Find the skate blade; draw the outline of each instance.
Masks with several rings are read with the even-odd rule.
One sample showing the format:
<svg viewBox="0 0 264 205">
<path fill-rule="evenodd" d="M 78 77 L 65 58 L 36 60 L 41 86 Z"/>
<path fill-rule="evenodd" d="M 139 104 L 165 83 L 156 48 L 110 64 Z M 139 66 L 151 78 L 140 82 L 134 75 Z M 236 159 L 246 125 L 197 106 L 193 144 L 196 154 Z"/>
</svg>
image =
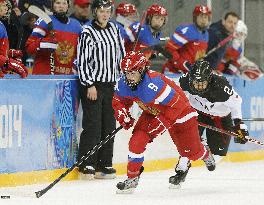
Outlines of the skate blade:
<svg viewBox="0 0 264 205">
<path fill-rule="evenodd" d="M 172 184 L 170 184 L 169 187 L 169 189 L 180 189 L 181 188 L 181 184 L 176 184 L 178 185 Z"/>
<path fill-rule="evenodd" d="M 96 177 L 92 174 L 87 174 L 79 173 L 79 179 L 82 180 L 94 180 L 95 178 Z"/>
<path fill-rule="evenodd" d="M 129 188 L 131 189 L 122 190 L 118 189 L 116 190 L 116 194 L 132 194 L 134 192 L 135 188 Z"/>
<path fill-rule="evenodd" d="M 104 174 L 100 172 L 96 172 L 94 178 L 97 179 L 115 179 L 116 178 L 116 174 Z"/>
</svg>

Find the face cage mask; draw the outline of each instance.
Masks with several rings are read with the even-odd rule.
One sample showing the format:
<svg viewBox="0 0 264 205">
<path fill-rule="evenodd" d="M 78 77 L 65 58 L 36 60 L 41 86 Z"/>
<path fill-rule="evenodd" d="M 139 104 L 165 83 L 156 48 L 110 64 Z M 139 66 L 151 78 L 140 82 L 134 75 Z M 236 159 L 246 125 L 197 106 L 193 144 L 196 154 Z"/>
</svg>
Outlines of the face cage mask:
<svg viewBox="0 0 264 205">
<path fill-rule="evenodd" d="M 196 81 L 199 82 L 207 81 L 208 83 L 207 87 L 203 90 L 197 90 L 194 86 L 193 84 L 194 80 L 195 79 L 191 79 L 190 77 L 189 84 L 190 90 L 196 94 L 203 94 L 207 92 L 209 90 L 210 86 L 211 78 L 213 77 L 209 76 L 211 77 L 205 79 L 201 81 L 202 80 Z"/>
<path fill-rule="evenodd" d="M 146 66 L 145 69 L 140 71 L 139 71 L 141 75 L 141 77 L 137 83 L 133 82 L 130 82 L 126 77 L 125 75 L 125 83 L 130 87 L 132 91 L 134 91 L 138 88 L 137 87 L 141 82 L 144 78 L 145 74 L 147 70 Z"/>
</svg>

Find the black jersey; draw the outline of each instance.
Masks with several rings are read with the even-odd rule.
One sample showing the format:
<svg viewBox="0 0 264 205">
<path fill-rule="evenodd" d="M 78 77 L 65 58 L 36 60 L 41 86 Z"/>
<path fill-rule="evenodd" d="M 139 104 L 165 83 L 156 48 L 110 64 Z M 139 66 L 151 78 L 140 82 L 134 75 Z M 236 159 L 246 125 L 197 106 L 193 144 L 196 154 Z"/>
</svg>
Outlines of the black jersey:
<svg viewBox="0 0 264 205">
<path fill-rule="evenodd" d="M 242 100 L 240 96 L 236 92 L 226 79 L 225 77 L 217 75 L 218 74 L 213 74 L 212 79 L 206 92 L 199 94 L 195 93 L 190 89 L 189 80 L 189 74 L 184 74 L 186 75 L 181 76 L 179 80 L 180 86 L 184 91 L 189 100 L 191 105 L 197 110 L 204 113 L 214 116 L 224 117 L 231 113 L 233 119 L 237 118 L 240 119 L 242 118 L 241 108 Z"/>
</svg>

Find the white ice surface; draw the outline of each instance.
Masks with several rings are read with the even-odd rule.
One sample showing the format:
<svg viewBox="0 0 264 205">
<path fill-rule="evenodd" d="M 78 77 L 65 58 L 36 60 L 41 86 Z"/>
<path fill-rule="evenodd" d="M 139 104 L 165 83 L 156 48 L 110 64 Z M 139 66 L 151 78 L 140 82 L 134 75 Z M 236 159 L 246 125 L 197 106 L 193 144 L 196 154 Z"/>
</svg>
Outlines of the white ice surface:
<svg viewBox="0 0 264 205">
<path fill-rule="evenodd" d="M 0 205 L 7 205 L 11 204 L 22 205 L 26 204 L 31 205 L 45 204 L 54 205 L 114 205 L 137 205 L 141 204 L 146 205 L 168 205 L 172 204 L 179 205 L 253 205 L 260 205 L 264 204 L 264 161 L 255 161 L 257 162 L 239 163 L 222 163 L 218 164 L 217 169 L 213 172 L 207 171 L 205 167 L 191 168 L 185 182 L 180 189 L 176 190 L 169 189 L 168 178 L 175 173 L 173 170 L 148 173 L 143 173 L 138 187 L 133 194 L 127 195 L 119 195 L 115 193 L 115 187 L 116 183 L 126 178 L 126 176 L 120 176 L 113 180 L 76 181 L 65 182 L 61 182 L 56 185 L 44 195 L 40 198 L 30 197 L 30 195 L 34 196 L 34 192 L 44 188 L 49 184 L 44 184 L 28 186 L 23 186 L 12 188 L 0 188 L 0 195 L 10 195 L 11 199 L 0 199 Z"/>
</svg>

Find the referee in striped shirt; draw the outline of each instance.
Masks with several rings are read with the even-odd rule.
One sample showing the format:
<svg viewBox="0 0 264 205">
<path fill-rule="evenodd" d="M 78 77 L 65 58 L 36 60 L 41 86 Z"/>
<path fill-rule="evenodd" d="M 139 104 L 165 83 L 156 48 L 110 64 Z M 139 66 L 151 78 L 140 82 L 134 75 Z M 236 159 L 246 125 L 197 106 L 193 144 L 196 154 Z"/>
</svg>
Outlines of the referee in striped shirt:
<svg viewBox="0 0 264 205">
<path fill-rule="evenodd" d="M 119 75 L 120 69 L 120 63 L 125 54 L 124 43 L 119 30 L 115 24 L 109 21 L 113 11 L 113 4 L 111 0 L 94 0 L 91 6 L 92 13 L 94 18 L 89 26 L 85 26 L 78 43 L 77 58 L 77 65 L 79 73 L 80 83 L 80 94 L 83 111 L 83 119 L 82 124 L 83 130 L 80 137 L 79 151 L 78 156 L 79 159 L 115 129 L 116 123 L 112 106 L 112 99 L 114 91 L 114 86 Z M 112 168 L 113 146 L 114 140 L 111 140 L 82 164 L 79 167 L 80 176 L 84 179 L 101 178 L 115 178 L 116 170 Z"/>
</svg>

